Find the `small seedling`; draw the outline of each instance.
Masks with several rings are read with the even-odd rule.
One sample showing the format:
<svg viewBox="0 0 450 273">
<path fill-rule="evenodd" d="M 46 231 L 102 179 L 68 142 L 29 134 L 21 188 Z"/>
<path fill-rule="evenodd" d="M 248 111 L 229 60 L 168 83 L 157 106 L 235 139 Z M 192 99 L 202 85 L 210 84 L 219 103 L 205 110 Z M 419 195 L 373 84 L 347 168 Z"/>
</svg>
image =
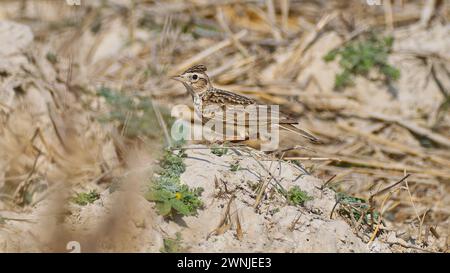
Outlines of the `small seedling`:
<svg viewBox="0 0 450 273">
<path fill-rule="evenodd" d="M 288 191 L 287 196 L 289 202 L 294 205 L 301 205 L 305 202 L 313 199 L 313 197 L 309 196 L 306 192 L 302 191 L 298 186 L 294 186 Z"/>
<path fill-rule="evenodd" d="M 269 212 L 273 215 L 279 212 L 280 212 L 280 208 L 276 208 L 270 211 L 272 212 Z"/>
<path fill-rule="evenodd" d="M 100 194 L 95 191 L 97 190 L 93 190 L 87 193 L 77 193 L 75 197 L 73 198 L 73 202 L 81 206 L 84 206 L 90 204 L 94 202 L 100 198 Z"/>
<path fill-rule="evenodd" d="M 57 63 L 58 59 L 56 54 L 52 52 L 48 52 L 46 55 L 46 59 L 51 63 L 53 64 Z"/>
<path fill-rule="evenodd" d="M 382 74 L 387 82 L 396 80 L 400 77 L 400 73 L 398 69 L 390 65 L 387 60 L 393 44 L 393 37 L 385 37 L 383 38 L 378 35 L 372 33 L 364 39 L 348 43 L 343 48 L 339 48 L 331 51 L 326 55 L 324 57 L 324 61 L 329 62 L 335 60 L 337 56 L 340 56 L 339 64 L 343 70 L 335 76 L 335 89 L 342 89 L 353 84 L 353 76 L 368 76 L 371 70 L 377 68 L 379 73 Z"/>
<path fill-rule="evenodd" d="M 227 154 L 228 150 L 228 148 L 224 148 L 217 146 L 213 145 L 215 146 L 211 147 L 211 153 L 213 153 L 215 155 L 220 157 Z"/>
<path fill-rule="evenodd" d="M 360 221 L 361 216 L 364 215 L 363 224 L 370 225 L 378 221 L 379 217 L 379 213 L 375 211 L 369 213 L 370 209 L 369 203 L 364 199 L 352 196 L 342 192 L 336 193 L 336 198 L 337 202 L 340 206 L 339 211 L 338 209 L 339 214 L 350 219 L 354 218 L 356 221 Z M 373 216 L 374 219 L 372 219 L 372 214 Z"/>
<path fill-rule="evenodd" d="M 235 164 L 231 164 L 230 167 L 230 171 L 235 172 L 239 170 L 240 170 L 240 166 L 239 163 L 233 163 Z"/>
</svg>

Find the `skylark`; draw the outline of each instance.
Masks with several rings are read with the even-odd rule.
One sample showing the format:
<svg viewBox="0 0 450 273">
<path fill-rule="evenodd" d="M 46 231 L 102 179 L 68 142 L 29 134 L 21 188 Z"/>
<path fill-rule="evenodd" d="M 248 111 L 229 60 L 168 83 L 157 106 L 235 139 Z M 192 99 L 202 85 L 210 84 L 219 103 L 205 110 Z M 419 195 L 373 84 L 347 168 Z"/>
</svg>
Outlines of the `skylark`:
<svg viewBox="0 0 450 273">
<path fill-rule="evenodd" d="M 217 113 L 219 112 L 224 113 L 229 109 L 251 109 L 246 106 L 260 106 L 254 99 L 228 91 L 215 88 L 212 84 L 211 81 L 206 73 L 207 69 L 206 66 L 199 64 L 191 67 L 178 76 L 171 77 L 173 79 L 181 82 L 192 97 L 195 112 L 202 118 L 203 123 L 218 117 L 225 118 Z M 280 129 L 287 130 L 302 136 L 313 142 L 317 142 L 319 140 L 310 133 L 297 127 L 298 121 L 289 118 L 285 115 L 281 113 L 276 113 L 279 118 L 261 118 L 257 116 L 257 122 L 261 123 L 262 122 L 276 123 Z M 244 121 L 247 125 L 252 123 L 249 119 L 247 114 L 245 121 Z M 235 118 L 230 120 L 233 123 L 240 123 Z"/>
</svg>

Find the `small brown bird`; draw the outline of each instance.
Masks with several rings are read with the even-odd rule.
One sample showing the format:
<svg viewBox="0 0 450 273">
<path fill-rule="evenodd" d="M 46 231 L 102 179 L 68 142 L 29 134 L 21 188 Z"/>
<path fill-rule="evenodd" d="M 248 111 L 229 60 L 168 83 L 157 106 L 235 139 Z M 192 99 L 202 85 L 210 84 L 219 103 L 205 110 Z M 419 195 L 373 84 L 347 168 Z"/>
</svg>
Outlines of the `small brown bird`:
<svg viewBox="0 0 450 273">
<path fill-rule="evenodd" d="M 199 64 L 191 67 L 178 76 L 171 77 L 173 79 L 179 81 L 183 84 L 192 97 L 195 111 L 201 116 L 204 122 L 217 117 L 216 113 L 205 110 L 208 109 L 219 109 L 223 111 L 227 108 L 239 106 L 248 106 L 253 105 L 257 106 L 257 102 L 253 99 L 228 91 L 214 88 L 206 72 L 207 70 L 206 66 Z M 279 112 L 278 124 L 279 128 L 293 132 L 306 138 L 313 142 L 317 142 L 319 140 L 310 133 L 293 125 L 298 125 L 298 122 L 285 116 Z M 270 118 L 267 122 L 271 122 Z"/>
</svg>

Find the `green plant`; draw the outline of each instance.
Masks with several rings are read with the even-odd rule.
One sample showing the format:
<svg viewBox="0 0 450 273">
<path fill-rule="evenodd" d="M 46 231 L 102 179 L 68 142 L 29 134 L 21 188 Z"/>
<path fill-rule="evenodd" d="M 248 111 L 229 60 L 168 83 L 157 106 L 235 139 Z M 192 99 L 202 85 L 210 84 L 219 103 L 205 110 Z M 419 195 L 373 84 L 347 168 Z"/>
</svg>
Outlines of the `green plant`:
<svg viewBox="0 0 450 273">
<path fill-rule="evenodd" d="M 95 191 L 97 190 L 93 190 L 87 193 L 81 192 L 83 193 L 77 193 L 75 197 L 73 198 L 73 202 L 81 206 L 84 206 L 92 203 L 100 198 L 100 194 Z"/>
<path fill-rule="evenodd" d="M 379 220 L 379 213 L 376 211 L 372 211 L 372 213 L 367 213 L 370 211 L 370 207 L 366 200 L 361 198 L 355 197 L 339 191 L 336 195 L 337 202 L 341 205 L 338 211 L 341 215 L 346 217 L 350 219 L 353 218 L 357 221 L 359 221 L 362 215 L 365 215 L 363 222 L 368 225 Z M 371 220 L 373 214 L 374 221 Z"/>
<path fill-rule="evenodd" d="M 46 59 L 51 63 L 53 64 L 57 63 L 58 59 L 56 54 L 52 52 L 48 52 L 46 55 Z"/>
<path fill-rule="evenodd" d="M 160 127 L 151 99 L 145 96 L 133 95 L 127 95 L 110 89 L 105 87 L 103 87 L 98 90 L 97 94 L 105 99 L 111 110 L 109 113 L 100 117 L 100 121 L 105 122 L 113 122 L 117 123 L 120 131 L 123 131 L 124 135 L 128 137 L 136 137 L 142 135 L 152 138 L 163 138 L 163 130 L 154 130 Z M 163 121 L 170 127 L 173 122 L 173 119 L 168 112 L 162 111 Z"/>
<path fill-rule="evenodd" d="M 313 197 L 309 196 L 306 192 L 302 191 L 298 186 L 294 186 L 288 191 L 287 196 L 289 202 L 294 205 L 301 205 L 305 202 L 313 199 Z"/>
<path fill-rule="evenodd" d="M 235 172 L 239 170 L 240 170 L 240 166 L 239 163 L 233 163 L 235 164 L 231 164 L 230 167 L 230 171 Z"/>
<path fill-rule="evenodd" d="M 182 241 L 181 233 L 177 232 L 175 238 L 163 238 L 163 246 L 160 250 L 160 252 L 165 253 L 176 253 L 181 252 L 184 250 L 182 246 L 181 247 Z"/>
<path fill-rule="evenodd" d="M 280 208 L 278 207 L 270 211 L 270 212 L 272 215 L 277 213 L 280 212 Z"/>
<path fill-rule="evenodd" d="M 228 148 L 218 147 L 220 146 L 214 145 L 211 148 L 211 153 L 213 153 L 215 155 L 220 157 L 227 154 L 228 150 Z"/>
<path fill-rule="evenodd" d="M 202 188 L 190 188 L 186 185 L 180 183 L 180 176 L 185 170 L 185 166 L 183 159 L 186 155 L 182 149 L 178 153 L 174 153 L 170 150 L 166 150 L 163 158 L 160 162 L 161 169 L 159 172 L 159 176 L 153 181 L 152 185 L 146 195 L 146 199 L 155 203 L 159 213 L 164 216 L 173 216 L 174 212 L 184 216 L 197 214 L 197 210 L 203 206 L 202 202 L 199 198 L 203 190 Z"/>
<path fill-rule="evenodd" d="M 393 37 L 381 37 L 373 33 L 363 39 L 349 43 L 342 48 L 339 48 L 331 51 L 324 56 L 324 61 L 329 62 L 335 60 L 337 56 L 340 56 L 339 64 L 343 70 L 335 76 L 335 89 L 341 89 L 353 84 L 352 76 L 357 75 L 367 77 L 369 73 L 372 69 L 377 68 L 379 72 L 385 76 L 386 81 L 396 80 L 400 77 L 400 73 L 398 69 L 390 65 L 387 60 L 393 44 Z"/>
</svg>

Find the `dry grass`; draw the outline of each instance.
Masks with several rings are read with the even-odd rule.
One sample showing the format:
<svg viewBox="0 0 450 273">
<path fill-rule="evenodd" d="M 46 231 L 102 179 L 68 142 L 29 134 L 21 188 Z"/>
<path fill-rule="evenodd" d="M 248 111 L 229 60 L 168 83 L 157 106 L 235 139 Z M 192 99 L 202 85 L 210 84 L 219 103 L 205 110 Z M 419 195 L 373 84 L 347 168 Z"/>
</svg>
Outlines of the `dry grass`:
<svg viewBox="0 0 450 273">
<path fill-rule="evenodd" d="M 190 99 L 182 87 L 169 80 L 169 76 L 197 63 L 205 63 L 216 85 L 253 97 L 265 103 L 280 104 L 286 112 L 301 120 L 306 128 L 319 136 L 324 143 L 317 145 L 307 145 L 308 149 L 294 149 L 282 155 L 285 160 L 297 159 L 316 176 L 325 180 L 336 176 L 327 186 L 368 199 L 374 193 L 402 177 L 406 173 L 412 173 L 404 187 L 374 200 L 376 206 L 383 209 L 383 218 L 390 228 L 400 230 L 406 240 L 417 240 L 424 246 L 429 229 L 448 238 L 450 207 L 450 122 L 448 111 L 441 107 L 448 98 L 449 86 L 443 75 L 449 75 L 449 52 L 429 52 L 418 45 L 405 53 L 402 48 L 394 48 L 393 65 L 403 68 L 412 59 L 422 62 L 414 73 L 422 75 L 415 87 L 431 92 L 443 101 L 422 107 L 407 83 L 401 82 L 394 87 L 401 93 L 396 97 L 390 94 L 390 87 L 358 79 L 355 86 L 339 92 L 332 90 L 336 65 L 323 62 L 322 58 L 328 51 L 360 37 L 368 30 L 386 31 L 402 42 L 408 39 L 408 29 L 414 24 L 422 24 L 424 35 L 448 23 L 449 4 L 422 7 L 419 1 L 401 1 L 403 6 L 396 4 L 368 8 L 363 1 L 250 1 L 107 1 L 104 6 L 91 1 L 80 7 L 70 7 L 58 1 L 3 1 L 0 10 L 0 18 L 21 22 L 31 27 L 35 36 L 32 49 L 24 52 L 28 59 L 20 69 L 6 68 L 7 74 L 14 78 L 14 98 L 9 105 L 0 98 L 0 210 L 24 210 L 48 198 L 52 190 L 63 193 L 53 200 L 54 213 L 64 218 L 68 199 L 75 189 L 97 188 L 104 189 L 113 181 L 136 169 L 149 169 L 167 138 L 166 125 L 159 109 L 166 110 L 176 104 L 190 104 Z M 96 92 L 102 85 L 117 91 L 121 94 L 152 98 L 157 129 L 166 134 L 127 136 L 128 121 L 103 123 L 98 118 L 112 110 Z M 116 236 L 122 228 L 117 220 L 129 214 L 126 209 L 119 209 L 114 219 L 107 219 L 94 236 Z M 73 238 L 70 230 L 59 230 L 60 237 L 44 244 L 43 249 L 61 252 L 60 238 Z M 133 250 L 124 242 L 113 242 L 112 250 Z M 140 192 L 141 177 L 129 183 L 135 194 Z M 283 149 L 299 145 L 297 139 L 285 138 Z M 0 82 L 4 88 L 10 77 L 1 75 Z M 99 250 L 97 245 L 89 245 L 90 250 Z M 434 246 L 442 252 L 446 246 Z M 135 150 L 145 151 L 135 156 Z"/>
</svg>

